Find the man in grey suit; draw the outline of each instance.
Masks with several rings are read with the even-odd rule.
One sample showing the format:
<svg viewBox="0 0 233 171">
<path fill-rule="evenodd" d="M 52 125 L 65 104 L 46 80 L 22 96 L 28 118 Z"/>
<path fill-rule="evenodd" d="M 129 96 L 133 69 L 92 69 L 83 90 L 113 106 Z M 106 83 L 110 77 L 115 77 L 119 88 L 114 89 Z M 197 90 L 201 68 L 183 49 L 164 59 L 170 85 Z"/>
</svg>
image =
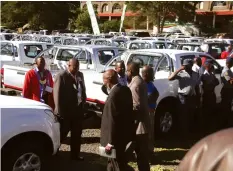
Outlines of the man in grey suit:
<svg viewBox="0 0 233 171">
<path fill-rule="evenodd" d="M 148 101 L 147 92 L 147 88 L 146 84 L 139 74 L 140 66 L 136 63 L 129 63 L 127 67 L 127 78 L 129 82 L 128 88 L 129 87 L 132 93 L 133 101 L 133 106 L 135 123 L 136 129 L 135 146 L 135 150 L 137 157 L 137 162 L 139 171 L 148 171 L 150 170 L 149 161 L 149 149 L 148 145 L 149 137 L 148 135 L 151 128 L 150 129 L 149 114 Z"/>
<path fill-rule="evenodd" d="M 75 160 L 79 161 L 84 159 L 79 156 L 81 144 L 82 125 L 83 117 L 83 107 L 86 100 L 86 94 L 85 87 L 84 78 L 82 73 L 78 71 L 79 69 L 79 60 L 72 58 L 68 63 L 68 69 L 57 74 L 54 84 L 54 92 L 53 90 L 54 96 L 55 108 L 54 113 L 58 116 L 61 127 L 61 143 L 65 139 L 69 131 L 71 131 L 71 160 Z"/>
</svg>

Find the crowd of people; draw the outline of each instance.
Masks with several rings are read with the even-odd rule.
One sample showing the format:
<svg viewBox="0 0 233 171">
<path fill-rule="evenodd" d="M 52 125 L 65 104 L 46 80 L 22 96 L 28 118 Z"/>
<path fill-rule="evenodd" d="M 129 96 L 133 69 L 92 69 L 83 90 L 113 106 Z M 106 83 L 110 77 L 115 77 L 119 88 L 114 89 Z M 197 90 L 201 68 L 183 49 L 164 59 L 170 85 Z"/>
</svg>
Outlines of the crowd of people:
<svg viewBox="0 0 233 171">
<path fill-rule="evenodd" d="M 104 107 L 102 116 L 100 144 L 104 147 L 107 154 L 111 154 L 112 149 L 116 149 L 116 158 L 108 158 L 107 170 L 112 171 L 112 170 L 123 171 L 128 170 L 128 157 L 135 151 L 139 171 L 150 171 L 150 157 L 154 150 L 154 122 L 156 103 L 159 96 L 159 92 L 154 85 L 154 69 L 149 66 L 144 66 L 140 74 L 140 64 L 134 62 L 128 63 L 126 67 L 123 61 L 117 61 L 114 70 L 110 69 L 104 72 L 102 91 L 108 95 Z M 67 70 L 62 71 L 56 75 L 54 83 L 50 72 L 45 67 L 45 61 L 43 57 L 39 57 L 35 59 L 36 67 L 28 72 L 25 77 L 23 92 L 24 97 L 48 104 L 54 110 L 54 114 L 57 116 L 61 126 L 61 143 L 65 139 L 69 131 L 71 132 L 71 159 L 78 161 L 85 160 L 80 155 L 82 124 L 84 113 L 84 105 L 86 102 L 86 92 L 84 79 L 84 75 L 79 70 L 79 61 L 76 59 L 70 59 Z M 218 79 L 216 78 L 212 60 L 206 60 L 203 64 L 201 58 L 195 58 L 194 60 L 190 59 L 184 59 L 181 68 L 169 76 L 169 81 L 178 80 L 179 84 L 178 91 L 178 97 L 180 101 L 179 114 L 181 127 L 183 132 L 182 136 L 185 137 L 189 135 L 190 126 L 194 116 L 194 110 L 202 105 L 203 120 L 205 124 L 211 115 L 216 104 L 216 96 L 214 90 L 219 83 Z M 221 82 L 224 86 L 221 90 L 224 124 L 230 124 L 231 112 L 231 105 L 233 98 L 233 74 L 231 70 L 233 66 L 233 58 L 229 56 L 226 60 L 226 65 L 223 70 L 221 76 Z"/>
</svg>

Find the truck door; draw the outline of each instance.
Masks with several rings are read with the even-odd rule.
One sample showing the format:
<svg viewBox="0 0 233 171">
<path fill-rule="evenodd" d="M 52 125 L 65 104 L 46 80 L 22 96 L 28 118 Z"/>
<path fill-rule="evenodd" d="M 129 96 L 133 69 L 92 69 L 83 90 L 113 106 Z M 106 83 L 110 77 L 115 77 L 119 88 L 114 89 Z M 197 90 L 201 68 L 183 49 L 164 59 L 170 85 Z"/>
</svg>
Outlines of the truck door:
<svg viewBox="0 0 233 171">
<path fill-rule="evenodd" d="M 218 62 L 211 57 L 207 55 L 200 55 L 200 56 L 202 59 L 202 61 L 206 59 L 211 59 L 213 60 L 213 65 L 215 70 L 215 74 L 217 78 L 218 79 L 220 84 L 217 86 L 215 88 L 216 100 L 217 98 L 216 102 L 219 103 L 221 102 L 221 90 L 223 86 L 221 82 L 221 76 L 222 68 Z M 203 59 L 204 57 L 205 59 Z"/>
<path fill-rule="evenodd" d="M 173 68 L 172 69 L 171 61 L 170 57 L 165 54 L 164 53 L 160 59 L 156 62 L 155 67 L 155 80 L 154 84 L 158 90 L 160 94 L 160 96 L 158 100 L 159 101 L 172 92 L 173 92 L 173 84 L 170 82 L 169 82 L 168 78 L 171 73 Z"/>
<path fill-rule="evenodd" d="M 76 54 L 75 58 L 79 60 L 80 66 L 81 71 L 83 69 L 94 69 L 93 55 L 92 57 L 91 53 L 84 49 L 81 49 L 79 53 Z"/>
<path fill-rule="evenodd" d="M 60 48 L 58 51 L 54 60 L 54 64 L 57 64 L 58 68 L 61 69 L 66 69 L 67 67 L 67 63 L 70 59 L 74 58 L 82 53 L 82 49 L 80 48 L 75 48 L 75 49 L 67 47 L 68 48 Z"/>
</svg>

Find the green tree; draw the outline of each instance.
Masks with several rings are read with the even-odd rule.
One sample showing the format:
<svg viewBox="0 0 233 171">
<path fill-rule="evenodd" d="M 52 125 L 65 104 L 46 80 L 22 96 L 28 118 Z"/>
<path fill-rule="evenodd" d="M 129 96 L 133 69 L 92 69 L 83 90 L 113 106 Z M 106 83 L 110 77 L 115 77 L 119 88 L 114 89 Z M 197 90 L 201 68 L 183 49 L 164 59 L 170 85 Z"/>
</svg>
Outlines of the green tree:
<svg viewBox="0 0 233 171">
<path fill-rule="evenodd" d="M 82 33 L 84 32 L 88 33 L 92 33 L 92 28 L 91 21 L 88 11 L 85 9 L 84 8 L 78 16 L 75 22 L 75 26 L 78 31 L 78 32 Z"/>
<path fill-rule="evenodd" d="M 152 20 L 157 27 L 158 31 L 160 34 L 163 30 L 164 25 L 165 21 L 171 18 L 176 19 L 174 18 L 179 17 L 179 22 L 185 21 L 192 20 L 194 16 L 197 2 L 194 3 L 189 1 L 162 1 L 131 1 L 127 2 L 127 8 L 132 11 L 134 12 L 138 12 L 141 14 L 139 15 L 147 16 Z"/>
<path fill-rule="evenodd" d="M 105 33 L 114 32 L 118 32 L 120 27 L 120 21 L 118 20 L 113 20 L 109 21 L 105 21 L 103 24 L 99 24 L 100 30 L 104 32 Z"/>
<path fill-rule="evenodd" d="M 75 21 L 74 25 L 75 27 L 78 31 L 78 32 L 82 32 L 93 33 L 91 21 L 89 13 L 86 7 L 84 8 L 83 8 L 78 16 Z M 94 4 L 93 6 L 95 13 L 96 17 L 98 13 L 97 11 L 97 8 Z M 99 23 L 99 21 L 98 17 L 96 18 L 98 23 Z"/>
<path fill-rule="evenodd" d="M 55 29 L 66 29 L 67 26 L 70 18 L 72 18 L 74 14 L 71 9 L 79 7 L 80 2 L 69 2 L 61 1 L 57 2 L 53 1 L 30 1 L 26 2 L 20 1 L 10 1 L 8 2 L 2 2 L 2 23 L 8 27 L 14 29 L 20 27 L 21 27 L 26 24 L 29 23 L 31 28 L 34 29 L 46 29 L 50 30 Z"/>
</svg>

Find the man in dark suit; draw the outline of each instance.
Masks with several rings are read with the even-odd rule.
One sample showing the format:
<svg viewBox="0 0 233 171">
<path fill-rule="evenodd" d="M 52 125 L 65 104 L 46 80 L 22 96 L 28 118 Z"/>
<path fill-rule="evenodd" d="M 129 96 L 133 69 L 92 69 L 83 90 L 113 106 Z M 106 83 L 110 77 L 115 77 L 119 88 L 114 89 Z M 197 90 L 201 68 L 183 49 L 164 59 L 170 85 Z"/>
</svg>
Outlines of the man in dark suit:
<svg viewBox="0 0 233 171">
<path fill-rule="evenodd" d="M 54 87 L 54 92 L 53 90 L 54 95 L 55 109 L 54 113 L 58 116 L 61 126 L 61 142 L 66 138 L 69 131 L 71 131 L 71 160 L 83 160 L 83 158 L 79 156 L 81 143 L 82 126 L 83 116 L 83 107 L 86 100 L 86 96 L 84 78 L 82 73 L 78 71 L 79 69 L 79 61 L 76 59 L 71 59 L 68 63 L 68 69 L 59 73 L 55 78 Z"/>
<path fill-rule="evenodd" d="M 125 86 L 121 86 L 118 82 L 118 76 L 115 70 L 107 70 L 103 75 L 103 81 L 109 95 L 105 103 L 102 117 L 101 128 L 101 135 L 100 140 L 101 146 L 105 147 L 106 152 L 111 152 L 112 148 L 116 149 L 116 159 L 109 159 L 107 169 L 109 171 L 115 170 L 113 171 L 124 171 L 128 169 L 127 162 L 125 156 L 125 150 L 128 142 L 132 141 L 133 136 L 134 132 L 133 125 L 134 127 L 133 112 L 133 103 L 132 96 L 131 92 L 129 88 Z"/>
<path fill-rule="evenodd" d="M 139 170 L 140 171 L 150 171 L 149 160 L 149 134 L 151 130 L 149 114 L 149 108 L 147 90 L 147 85 L 139 74 L 140 67 L 139 64 L 135 63 L 129 63 L 127 67 L 127 76 L 129 83 L 128 85 L 132 93 L 133 99 L 133 105 L 134 115 L 136 127 L 136 137 L 135 150 L 137 157 L 137 162 Z"/>
</svg>

